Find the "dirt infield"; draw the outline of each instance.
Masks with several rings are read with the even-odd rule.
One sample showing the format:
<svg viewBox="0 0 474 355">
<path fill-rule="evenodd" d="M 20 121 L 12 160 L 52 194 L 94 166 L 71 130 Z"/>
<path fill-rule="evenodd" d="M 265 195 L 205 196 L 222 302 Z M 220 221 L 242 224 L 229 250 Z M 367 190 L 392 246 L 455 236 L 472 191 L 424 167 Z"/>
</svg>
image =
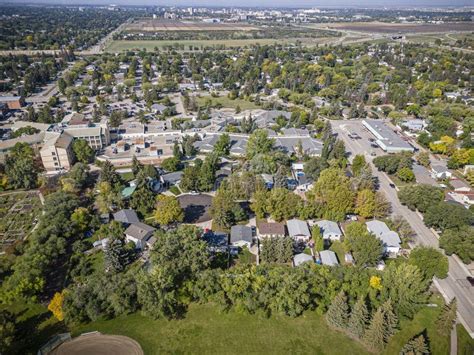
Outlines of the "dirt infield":
<svg viewBox="0 0 474 355">
<path fill-rule="evenodd" d="M 106 335 L 99 333 L 92 333 L 90 334 L 85 334 L 64 343 L 55 349 L 49 354 L 54 355 L 116 355 L 142 355 L 144 354 L 142 349 L 138 342 L 128 337 L 117 335 Z"/>
</svg>

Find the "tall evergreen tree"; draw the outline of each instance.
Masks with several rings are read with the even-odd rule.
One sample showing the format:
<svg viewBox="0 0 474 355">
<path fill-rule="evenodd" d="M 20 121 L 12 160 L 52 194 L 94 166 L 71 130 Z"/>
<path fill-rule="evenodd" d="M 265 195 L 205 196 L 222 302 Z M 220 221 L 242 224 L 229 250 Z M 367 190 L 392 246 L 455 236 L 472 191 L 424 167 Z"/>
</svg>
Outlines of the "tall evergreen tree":
<svg viewBox="0 0 474 355">
<path fill-rule="evenodd" d="M 360 298 L 356 303 L 350 315 L 348 323 L 348 332 L 353 336 L 358 339 L 362 338 L 365 332 L 367 326 L 368 318 L 368 311 L 364 299 Z"/>
<path fill-rule="evenodd" d="M 385 341 L 387 344 L 390 339 L 395 333 L 397 329 L 398 322 L 398 318 L 397 317 L 393 311 L 393 308 L 390 300 L 387 300 L 381 307 L 383 314 L 385 322 L 384 321 L 385 327 Z"/>
<path fill-rule="evenodd" d="M 421 355 L 430 354 L 430 352 L 425 338 L 423 334 L 420 335 L 409 340 L 401 350 L 400 353 L 402 355 Z"/>
<path fill-rule="evenodd" d="M 349 315 L 349 307 L 347 302 L 347 298 L 344 292 L 345 291 L 341 291 L 333 300 L 327 311 L 326 315 L 326 319 L 328 324 L 336 328 L 343 329 L 347 328 L 347 326 Z"/>
<path fill-rule="evenodd" d="M 114 233 L 113 229 L 118 229 L 116 228 L 111 228 L 111 233 L 116 234 L 109 236 L 109 241 L 104 251 L 104 258 L 106 270 L 112 272 L 120 272 L 124 270 L 125 266 L 129 263 L 130 259 L 130 254 L 126 247 L 126 243 L 125 238 L 122 233 Z"/>
<path fill-rule="evenodd" d="M 141 170 L 142 170 L 143 166 L 139 161 L 135 155 L 134 155 L 132 159 L 132 172 L 134 177 L 137 178 L 137 176 Z"/>
<path fill-rule="evenodd" d="M 446 304 L 438 317 L 436 322 L 437 332 L 442 335 L 446 336 L 449 335 L 455 322 L 457 315 L 456 316 L 457 308 L 457 302 L 455 298 L 453 298 L 450 303 Z"/>
<path fill-rule="evenodd" d="M 274 180 L 274 186 L 277 188 L 287 188 L 288 186 L 288 180 L 285 167 L 282 164 L 278 169 L 275 175 Z"/>
<path fill-rule="evenodd" d="M 384 338 L 385 340 L 385 327 L 384 322 L 385 322 L 383 313 L 382 308 L 379 308 L 374 315 L 367 330 L 366 331 L 362 340 L 369 350 L 376 352 L 382 351 L 385 345 Z"/>
</svg>

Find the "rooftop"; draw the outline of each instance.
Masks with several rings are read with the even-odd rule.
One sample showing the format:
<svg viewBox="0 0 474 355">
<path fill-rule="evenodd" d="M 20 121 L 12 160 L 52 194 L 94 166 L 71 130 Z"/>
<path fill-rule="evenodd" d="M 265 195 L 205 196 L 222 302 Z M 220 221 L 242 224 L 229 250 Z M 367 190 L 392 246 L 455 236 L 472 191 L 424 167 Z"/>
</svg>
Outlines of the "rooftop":
<svg viewBox="0 0 474 355">
<path fill-rule="evenodd" d="M 282 223 L 277 223 L 259 222 L 257 226 L 259 234 L 262 235 L 285 235 L 285 227 Z"/>
<path fill-rule="evenodd" d="M 155 228 L 140 222 L 134 222 L 126 229 L 125 234 L 137 239 L 142 240 L 143 240 L 149 237 L 151 232 L 152 233 L 156 230 Z"/>
</svg>

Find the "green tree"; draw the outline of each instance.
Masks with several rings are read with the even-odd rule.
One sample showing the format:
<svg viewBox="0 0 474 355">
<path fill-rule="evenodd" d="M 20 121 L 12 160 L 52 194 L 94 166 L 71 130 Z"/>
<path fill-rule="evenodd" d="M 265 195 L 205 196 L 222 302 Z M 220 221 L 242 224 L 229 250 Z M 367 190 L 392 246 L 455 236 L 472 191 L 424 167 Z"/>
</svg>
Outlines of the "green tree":
<svg viewBox="0 0 474 355">
<path fill-rule="evenodd" d="M 353 160 L 352 163 L 352 171 L 354 176 L 359 176 L 363 167 L 365 167 L 367 164 L 366 160 L 364 155 L 356 155 Z"/>
<path fill-rule="evenodd" d="M 273 148 L 274 140 L 268 137 L 268 131 L 259 129 L 253 132 L 248 139 L 246 151 L 247 159 L 251 159 L 255 156 L 259 154 L 266 154 L 270 152 Z"/>
<path fill-rule="evenodd" d="M 38 169 L 34 161 L 35 156 L 32 148 L 26 143 L 16 143 L 14 147 L 8 152 L 5 162 L 5 172 L 8 178 L 8 184 L 15 189 L 21 188 L 30 189 L 36 187 L 37 183 Z"/>
<path fill-rule="evenodd" d="M 194 166 L 189 165 L 184 169 L 180 184 L 180 188 L 185 191 L 195 191 L 199 190 L 199 180 L 200 164 L 196 164 L 196 161 Z"/>
<path fill-rule="evenodd" d="M 272 263 L 288 263 L 292 260 L 293 256 L 293 240 L 289 237 L 270 237 L 262 239 L 261 248 L 261 253 L 260 255 L 263 262 Z"/>
<path fill-rule="evenodd" d="M 342 290 L 333 300 L 330 305 L 326 314 L 326 319 L 329 325 L 335 328 L 340 329 L 346 329 L 348 324 L 349 314 L 349 307 L 347 301 L 347 297 Z"/>
<path fill-rule="evenodd" d="M 174 172 L 179 170 L 181 165 L 181 164 L 180 160 L 175 158 L 176 157 L 170 157 L 165 159 L 164 159 L 161 164 L 161 166 L 165 171 L 170 172 Z"/>
<path fill-rule="evenodd" d="M 298 206 L 301 202 L 301 198 L 297 195 L 284 188 L 274 188 L 269 195 L 269 199 L 267 202 L 267 209 L 270 214 L 274 220 L 279 221 L 287 220 L 296 217 L 298 212 L 295 206 Z"/>
<path fill-rule="evenodd" d="M 320 176 L 309 195 L 313 195 L 315 200 L 324 204 L 326 208 L 324 215 L 325 218 L 340 221 L 344 220 L 346 214 L 352 211 L 354 202 L 354 194 L 351 188 L 349 179 L 340 168 L 329 168 L 322 171 Z"/>
<path fill-rule="evenodd" d="M 143 168 L 143 164 L 139 162 L 138 158 L 134 155 L 132 159 L 132 168 L 131 166 L 132 173 L 135 179 L 136 177 L 137 179 L 138 175 Z"/>
<path fill-rule="evenodd" d="M 218 155 L 219 156 L 228 156 L 230 151 L 231 142 L 230 140 L 230 136 L 226 133 L 225 133 L 221 135 L 217 141 L 214 146 L 214 153 Z"/>
<path fill-rule="evenodd" d="M 385 323 L 383 312 L 380 307 L 375 313 L 367 329 L 363 338 L 363 343 L 367 346 L 369 350 L 379 353 L 384 349 L 385 345 L 385 326 L 384 321 Z"/>
<path fill-rule="evenodd" d="M 425 151 L 419 152 L 415 159 L 418 163 L 426 168 L 429 168 L 430 164 L 431 164 L 430 159 L 429 153 Z"/>
<path fill-rule="evenodd" d="M 442 233 L 439 241 L 440 247 L 444 249 L 447 255 L 452 255 L 454 252 L 464 263 L 469 264 L 474 258 L 474 228 L 467 226 L 463 226 L 458 229 L 447 229 Z"/>
<path fill-rule="evenodd" d="M 460 205 L 455 205 L 445 202 L 440 202 L 440 203 L 431 205 L 424 215 L 424 221 L 427 226 L 443 230 L 450 229 L 458 229 L 464 226 L 472 225 L 474 221 L 474 216 L 472 212 Z"/>
<path fill-rule="evenodd" d="M 430 354 L 429 348 L 427 344 L 426 340 L 423 334 L 420 335 L 409 340 L 404 346 L 401 350 L 400 353 L 402 355 L 421 355 Z"/>
<path fill-rule="evenodd" d="M 137 188 L 132 196 L 130 200 L 130 206 L 142 215 L 140 216 L 146 216 L 153 211 L 155 204 L 155 193 L 151 189 L 146 179 L 143 181 L 137 181 Z"/>
<path fill-rule="evenodd" d="M 427 300 L 427 291 L 429 282 L 425 281 L 423 275 L 417 266 L 404 263 L 397 265 L 393 264 L 389 264 L 386 268 L 382 277 L 382 288 L 380 297 L 383 302 L 390 300 L 394 307 L 397 315 L 411 318 L 416 312 Z"/>
<path fill-rule="evenodd" d="M 362 266 L 375 266 L 381 258 L 383 254 L 383 246 L 380 240 L 368 232 L 364 224 L 357 222 L 352 222 L 347 225 L 345 232 L 345 238 L 344 242 L 347 250 L 352 251 L 356 264 Z"/>
<path fill-rule="evenodd" d="M 347 329 L 349 333 L 354 337 L 358 339 L 362 339 L 366 330 L 369 317 L 367 307 L 363 298 L 359 298 L 352 310 L 348 321 L 348 325 Z"/>
<path fill-rule="evenodd" d="M 112 221 L 110 224 L 101 226 L 97 234 L 97 235 L 103 238 L 108 238 L 107 245 L 104 250 L 104 263 L 106 271 L 113 272 L 120 272 L 124 270 L 126 266 L 130 261 L 130 252 L 127 248 L 124 233 L 124 229 L 120 223 L 116 221 Z"/>
<path fill-rule="evenodd" d="M 74 141 L 73 146 L 73 150 L 76 157 L 78 161 L 83 163 L 86 164 L 92 162 L 95 155 L 94 151 L 84 139 L 78 139 Z"/>
<path fill-rule="evenodd" d="M 413 172 L 410 168 L 407 167 L 403 167 L 397 171 L 397 176 L 401 181 L 406 182 L 411 182 L 415 180 L 415 176 Z"/>
<path fill-rule="evenodd" d="M 435 248 L 423 246 L 418 246 L 411 251 L 408 260 L 409 264 L 415 265 L 424 273 L 426 280 L 431 280 L 433 276 L 435 276 L 442 279 L 447 277 L 448 270 L 449 266 L 447 257 Z"/>
<path fill-rule="evenodd" d="M 222 228 L 229 229 L 233 224 L 237 222 L 242 215 L 242 210 L 238 203 L 234 201 L 233 197 L 227 189 L 220 187 L 217 192 L 212 201 L 210 213 L 215 223 Z"/>
<path fill-rule="evenodd" d="M 365 189 L 358 192 L 356 200 L 356 205 L 355 212 L 364 218 L 368 218 L 374 216 L 375 211 L 376 207 L 375 194 L 372 190 Z"/>
<path fill-rule="evenodd" d="M 83 233 L 87 231 L 90 227 L 92 220 L 92 215 L 90 214 L 88 209 L 84 207 L 79 207 L 73 212 L 71 216 L 71 220 L 76 226 L 79 232 Z"/>
<path fill-rule="evenodd" d="M 7 310 L 1 310 L 0 313 L 0 353 L 7 353 L 15 338 L 16 330 L 15 318 L 13 314 Z"/>
<path fill-rule="evenodd" d="M 320 227 L 318 225 L 314 225 L 311 231 L 312 238 L 315 246 L 316 251 L 318 251 L 319 252 L 324 250 L 324 241 L 323 237 L 321 233 Z"/>
<path fill-rule="evenodd" d="M 115 186 L 115 185 L 120 183 L 120 177 L 116 171 L 115 168 L 110 161 L 106 160 L 102 165 L 99 180 L 101 182 L 108 182 L 111 186 Z"/>
<path fill-rule="evenodd" d="M 437 332 L 441 335 L 446 336 L 450 335 L 453 326 L 454 326 L 457 316 L 457 302 L 454 297 L 449 303 L 444 306 L 436 321 L 436 326 Z"/>
<path fill-rule="evenodd" d="M 268 212 L 268 205 L 269 193 L 268 191 L 264 189 L 260 189 L 260 190 L 255 191 L 253 195 L 252 196 L 252 201 L 250 206 L 251 210 L 255 213 L 258 218 L 264 218 L 265 216 Z"/>
<path fill-rule="evenodd" d="M 180 146 L 176 140 L 173 147 L 173 157 L 178 160 L 180 161 L 183 157 L 183 154 L 181 150 Z"/>
<path fill-rule="evenodd" d="M 391 299 L 389 299 L 382 304 L 381 308 L 383 312 L 385 322 L 384 324 L 385 330 L 384 332 L 385 342 L 388 343 L 391 337 L 396 333 L 398 325 L 398 319 L 393 310 L 392 304 L 390 300 Z"/>
<path fill-rule="evenodd" d="M 166 226 L 175 223 L 183 221 L 184 217 L 184 213 L 181 207 L 177 198 L 173 196 L 159 195 L 158 197 L 154 214 L 155 220 L 161 225 Z"/>
</svg>

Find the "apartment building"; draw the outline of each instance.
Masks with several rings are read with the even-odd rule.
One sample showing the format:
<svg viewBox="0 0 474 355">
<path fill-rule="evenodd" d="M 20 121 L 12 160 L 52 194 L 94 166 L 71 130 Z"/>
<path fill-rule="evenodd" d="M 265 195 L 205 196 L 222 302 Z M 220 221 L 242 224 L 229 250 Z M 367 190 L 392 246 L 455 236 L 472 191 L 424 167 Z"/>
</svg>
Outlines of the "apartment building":
<svg viewBox="0 0 474 355">
<path fill-rule="evenodd" d="M 55 132 L 49 134 L 45 141 L 43 146 L 40 151 L 40 155 L 45 169 L 49 172 L 65 170 L 69 170 L 73 164 L 74 160 L 74 157 L 72 149 L 73 137 L 67 133 L 64 132 L 60 133 Z"/>
</svg>

